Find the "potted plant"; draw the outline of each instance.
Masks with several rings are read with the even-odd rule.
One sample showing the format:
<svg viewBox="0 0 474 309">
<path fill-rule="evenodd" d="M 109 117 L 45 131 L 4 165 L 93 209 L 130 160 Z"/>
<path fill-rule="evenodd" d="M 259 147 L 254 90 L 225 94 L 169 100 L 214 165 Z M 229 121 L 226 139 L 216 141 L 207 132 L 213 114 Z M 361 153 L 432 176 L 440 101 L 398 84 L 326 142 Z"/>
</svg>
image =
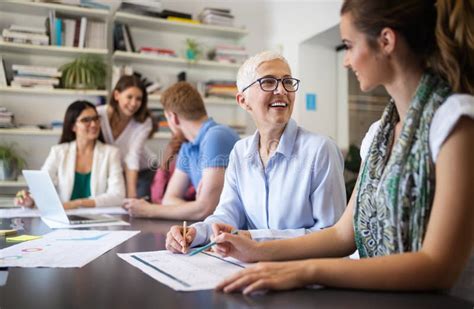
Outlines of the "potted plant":
<svg viewBox="0 0 474 309">
<path fill-rule="evenodd" d="M 189 38 L 187 38 L 186 41 L 186 58 L 191 61 L 196 61 L 201 52 L 199 44 L 196 40 Z"/>
<path fill-rule="evenodd" d="M 59 68 L 62 72 L 61 81 L 62 87 L 69 89 L 105 89 L 106 69 L 106 65 L 100 57 L 95 55 L 85 54 L 75 59 L 73 62 L 65 64 Z"/>
<path fill-rule="evenodd" d="M 24 159 L 20 156 L 18 154 L 14 149 L 13 144 L 8 145 L 4 144 L 5 145 L 0 145 L 0 181 L 11 180 L 17 180 L 19 174 L 26 164 Z"/>
</svg>

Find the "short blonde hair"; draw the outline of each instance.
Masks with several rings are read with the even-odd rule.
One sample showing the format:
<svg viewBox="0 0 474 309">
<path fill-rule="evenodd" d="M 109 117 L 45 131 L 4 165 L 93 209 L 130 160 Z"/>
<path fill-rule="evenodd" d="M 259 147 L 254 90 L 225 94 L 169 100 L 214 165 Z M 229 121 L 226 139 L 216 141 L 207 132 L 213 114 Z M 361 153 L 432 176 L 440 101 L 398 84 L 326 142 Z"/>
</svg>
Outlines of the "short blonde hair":
<svg viewBox="0 0 474 309">
<path fill-rule="evenodd" d="M 207 115 L 203 100 L 198 91 L 190 84 L 186 82 L 178 82 L 167 89 L 162 93 L 160 101 L 165 111 L 171 111 L 188 120 L 198 120 Z"/>
<path fill-rule="evenodd" d="M 275 60 L 281 60 L 289 66 L 287 61 L 280 53 L 273 51 L 263 51 L 247 59 L 241 66 L 237 74 L 237 87 L 239 92 L 242 92 L 242 90 L 256 80 L 257 76 L 257 69 L 263 62 Z"/>
</svg>

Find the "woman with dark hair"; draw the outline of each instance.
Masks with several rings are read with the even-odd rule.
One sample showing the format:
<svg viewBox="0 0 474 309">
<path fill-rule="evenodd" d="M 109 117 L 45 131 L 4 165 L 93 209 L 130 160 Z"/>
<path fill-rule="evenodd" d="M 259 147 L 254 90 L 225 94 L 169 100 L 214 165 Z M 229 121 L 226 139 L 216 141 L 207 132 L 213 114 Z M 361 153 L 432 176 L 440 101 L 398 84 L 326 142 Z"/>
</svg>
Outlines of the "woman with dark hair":
<svg viewBox="0 0 474 309">
<path fill-rule="evenodd" d="M 147 105 L 147 93 L 145 87 L 138 77 L 134 76 L 122 76 L 117 83 L 113 91 L 108 105 L 100 106 L 96 109 L 102 118 L 101 126 L 105 141 L 118 147 L 120 151 L 122 159 L 122 163 L 125 173 L 127 198 L 138 198 L 150 195 L 150 185 L 153 178 L 154 172 L 151 168 L 150 160 L 153 156 L 152 152 L 145 147 L 145 143 L 148 137 L 152 134 L 153 130 L 152 120 Z"/>
<path fill-rule="evenodd" d="M 75 101 L 67 108 L 64 120 L 63 129 L 59 145 L 53 146 L 42 168 L 49 173 L 56 187 L 65 209 L 71 209 L 81 207 L 117 206 L 121 205 L 125 194 L 123 174 L 120 162 L 120 154 L 116 147 L 104 144 L 100 128 L 100 118 L 94 105 L 86 101 Z M 16 204 L 28 207 L 34 207 L 34 202 L 28 192 L 20 191 L 15 200 Z"/>
<path fill-rule="evenodd" d="M 281 263 L 262 263 L 244 270 L 220 284 L 217 288 L 227 292 L 242 290 L 244 294 L 264 289 L 289 289 L 314 284 L 347 288 L 382 290 L 422 290 L 443 289 L 452 287 L 464 268 L 473 249 L 474 237 L 474 205 L 472 199 L 472 184 L 474 180 L 474 76 L 474 5 L 472 0 L 385 0 L 344 0 L 341 12 L 341 37 L 347 49 L 343 64 L 355 72 L 363 91 L 368 91 L 382 84 L 392 97 L 379 121 L 373 125 L 363 141 L 361 153 L 363 161 L 356 188 L 341 219 L 332 227 L 297 238 L 257 243 L 243 236 L 224 233 L 216 236 L 216 252 L 246 261 L 295 260 Z M 357 248 L 362 260 L 340 259 L 353 253 Z M 228 233 L 233 227 L 227 226 Z"/>
</svg>

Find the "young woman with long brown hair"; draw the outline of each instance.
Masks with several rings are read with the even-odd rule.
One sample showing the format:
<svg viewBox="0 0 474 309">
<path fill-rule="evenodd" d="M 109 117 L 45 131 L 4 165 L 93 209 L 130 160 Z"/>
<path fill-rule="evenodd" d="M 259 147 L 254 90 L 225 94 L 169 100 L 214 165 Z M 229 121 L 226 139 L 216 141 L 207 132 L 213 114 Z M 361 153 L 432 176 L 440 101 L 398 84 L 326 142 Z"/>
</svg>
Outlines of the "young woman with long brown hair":
<svg viewBox="0 0 474 309">
<path fill-rule="evenodd" d="M 382 290 L 419 290 L 442 289 L 451 287 L 462 271 L 472 251 L 474 239 L 474 207 L 472 199 L 472 184 L 474 180 L 474 76 L 474 5 L 472 0 L 385 0 L 345 0 L 341 12 L 341 36 L 346 47 L 345 66 L 354 71 L 364 92 L 382 84 L 392 97 L 380 120 L 371 127 L 363 142 L 361 154 L 363 161 L 357 185 L 343 216 L 333 227 L 294 239 L 257 243 L 243 236 L 222 233 L 215 238 L 219 244 L 215 251 L 246 261 L 295 260 L 290 262 L 262 263 L 247 269 L 224 281 L 218 288 L 226 292 L 241 290 L 246 294 L 261 289 L 288 289 L 313 284 L 350 288 Z M 349 255 L 357 249 L 362 259 L 356 260 L 338 258 Z M 229 231 L 234 227 L 220 226 L 214 230 Z"/>
</svg>

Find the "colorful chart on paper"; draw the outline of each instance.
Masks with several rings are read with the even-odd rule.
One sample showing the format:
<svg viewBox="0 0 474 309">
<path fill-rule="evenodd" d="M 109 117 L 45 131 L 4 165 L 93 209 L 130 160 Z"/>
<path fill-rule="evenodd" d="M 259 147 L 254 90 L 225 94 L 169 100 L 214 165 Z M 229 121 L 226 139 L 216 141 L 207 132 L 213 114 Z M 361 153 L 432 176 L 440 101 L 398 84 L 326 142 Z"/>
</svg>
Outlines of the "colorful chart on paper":
<svg viewBox="0 0 474 309">
<path fill-rule="evenodd" d="M 0 250 L 0 267 L 45 267 L 60 268 L 81 267 L 118 245 L 139 233 L 139 231 L 120 231 L 98 230 L 56 230 L 43 236 L 39 239 L 25 242 Z"/>
</svg>

